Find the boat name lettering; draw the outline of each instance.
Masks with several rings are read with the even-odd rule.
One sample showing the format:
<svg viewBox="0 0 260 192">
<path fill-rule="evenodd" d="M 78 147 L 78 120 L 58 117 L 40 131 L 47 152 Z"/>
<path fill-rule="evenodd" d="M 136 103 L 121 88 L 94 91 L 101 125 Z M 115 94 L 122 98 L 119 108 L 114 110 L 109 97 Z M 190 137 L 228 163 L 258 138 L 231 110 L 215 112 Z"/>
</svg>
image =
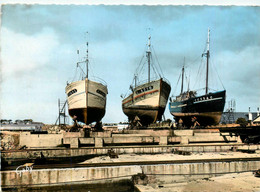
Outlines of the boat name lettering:
<svg viewBox="0 0 260 192">
<path fill-rule="evenodd" d="M 193 101 L 197 102 L 195 101 L 199 101 L 213 99 L 213 97 L 211 96 L 206 96 L 204 97 L 197 98 Z"/>
<path fill-rule="evenodd" d="M 95 91 L 100 94 L 104 97 L 106 97 L 106 94 L 102 91 L 98 89 Z"/>
<path fill-rule="evenodd" d="M 150 87 L 147 87 L 140 89 L 136 91 L 136 94 L 139 94 L 145 92 L 149 90 L 152 90 L 153 88 L 153 86 L 148 86 Z"/>
<path fill-rule="evenodd" d="M 71 90 L 68 94 L 68 97 L 77 92 L 77 89 L 75 89 Z"/>
</svg>

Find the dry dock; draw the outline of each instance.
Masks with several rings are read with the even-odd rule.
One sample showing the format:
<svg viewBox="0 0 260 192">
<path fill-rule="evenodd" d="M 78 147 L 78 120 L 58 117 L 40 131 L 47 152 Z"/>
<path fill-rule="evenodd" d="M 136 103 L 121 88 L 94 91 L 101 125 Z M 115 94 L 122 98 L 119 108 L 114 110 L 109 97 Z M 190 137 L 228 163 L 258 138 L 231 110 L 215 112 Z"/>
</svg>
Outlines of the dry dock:
<svg viewBox="0 0 260 192">
<path fill-rule="evenodd" d="M 240 150 L 260 150 L 260 145 L 248 145 L 235 143 L 231 144 L 196 144 L 184 145 L 180 144 L 176 145 L 158 146 L 130 146 L 96 147 L 88 147 L 76 149 L 68 149 L 64 148 L 58 149 L 34 149 L 22 150 L 2 151 L 2 160 L 7 164 L 12 165 L 16 165 L 20 163 L 25 163 L 34 161 L 40 158 L 42 154 L 47 161 L 55 162 L 60 161 L 66 161 L 66 159 L 78 161 L 97 156 L 108 155 L 108 151 L 112 149 L 119 155 L 124 154 L 133 154 L 137 155 L 150 154 L 154 154 L 173 153 L 174 151 L 199 152 L 203 153 L 214 152 L 224 152 Z"/>
<path fill-rule="evenodd" d="M 119 155 L 119 158 L 114 159 L 104 156 L 93 158 L 77 164 L 51 165 L 33 165 L 32 170 L 19 173 L 15 170 L 11 170 L 1 171 L 2 183 L 2 187 L 7 189 L 28 187 L 32 188 L 60 186 L 67 184 L 74 185 L 80 184 L 111 183 L 121 180 L 128 180 L 133 182 L 133 184 L 149 184 L 156 183 L 161 184 L 186 182 L 198 179 L 214 177 L 220 175 L 234 173 L 252 172 L 260 168 L 260 163 L 259 150 L 255 153 L 251 154 L 245 154 L 241 152 L 202 153 L 187 155 L 170 154 L 144 155 Z"/>
<path fill-rule="evenodd" d="M 200 130 L 128 130 L 120 134 L 107 131 L 101 132 L 91 132 L 88 138 L 81 132 L 71 133 L 67 132 L 56 134 L 39 134 L 21 133 L 19 139 L 20 144 L 28 147 L 27 149 L 13 150 L 3 150 L 1 154 L 2 166 L 1 174 L 2 182 L 2 188 L 5 190 L 17 189 L 24 192 L 28 189 L 38 191 L 52 191 L 57 190 L 70 191 L 72 188 L 75 191 L 105 191 L 113 192 L 120 191 L 124 192 L 133 191 L 141 192 L 146 191 L 156 191 L 161 192 L 173 187 L 177 191 L 181 191 L 187 189 L 192 182 L 201 180 L 208 181 L 213 178 L 231 174 L 251 174 L 260 168 L 260 144 L 244 144 L 235 132 L 220 132 L 218 129 Z M 251 191 L 260 188 L 254 181 L 249 187 Z"/>
</svg>

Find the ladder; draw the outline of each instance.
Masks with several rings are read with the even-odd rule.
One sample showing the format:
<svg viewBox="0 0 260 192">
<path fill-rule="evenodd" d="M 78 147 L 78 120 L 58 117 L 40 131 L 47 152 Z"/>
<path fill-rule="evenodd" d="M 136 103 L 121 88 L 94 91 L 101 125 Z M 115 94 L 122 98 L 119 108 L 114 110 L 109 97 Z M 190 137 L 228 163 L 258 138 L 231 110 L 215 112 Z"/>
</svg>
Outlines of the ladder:
<svg viewBox="0 0 260 192">
<path fill-rule="evenodd" d="M 59 126 L 64 125 L 66 125 L 66 121 L 68 116 L 66 114 L 66 108 L 67 100 L 65 101 L 60 101 L 60 99 L 58 99 L 59 114 L 57 119 L 55 123 L 55 125 L 57 125 L 57 122 Z"/>
</svg>

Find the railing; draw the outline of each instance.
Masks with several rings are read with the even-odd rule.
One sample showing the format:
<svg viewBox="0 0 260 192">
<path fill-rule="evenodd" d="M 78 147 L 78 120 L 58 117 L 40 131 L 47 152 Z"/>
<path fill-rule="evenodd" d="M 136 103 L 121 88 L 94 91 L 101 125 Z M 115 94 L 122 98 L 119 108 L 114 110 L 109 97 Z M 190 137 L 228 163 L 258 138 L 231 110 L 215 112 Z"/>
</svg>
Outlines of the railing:
<svg viewBox="0 0 260 192">
<path fill-rule="evenodd" d="M 104 86 L 108 86 L 107 85 L 106 81 L 98 77 L 94 76 L 91 78 L 91 79 L 98 82 L 103 84 Z"/>
</svg>

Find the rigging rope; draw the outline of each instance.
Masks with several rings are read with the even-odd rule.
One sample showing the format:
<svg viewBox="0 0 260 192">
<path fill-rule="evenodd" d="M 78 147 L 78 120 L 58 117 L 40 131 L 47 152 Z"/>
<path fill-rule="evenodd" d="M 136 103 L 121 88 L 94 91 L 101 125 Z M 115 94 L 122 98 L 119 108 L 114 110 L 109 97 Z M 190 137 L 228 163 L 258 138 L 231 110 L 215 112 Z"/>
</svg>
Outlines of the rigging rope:
<svg viewBox="0 0 260 192">
<path fill-rule="evenodd" d="M 94 71 L 92 67 L 92 66 L 93 65 L 88 65 L 89 69 L 89 75 L 91 73 L 94 78 L 95 76 Z M 91 61 L 94 65 L 95 63 L 95 61 L 93 60 Z M 89 64 L 90 64 L 90 58 L 89 60 Z"/>
<path fill-rule="evenodd" d="M 176 92 L 177 86 L 178 86 L 181 75 L 182 74 L 180 74 L 176 85 L 173 92 L 174 94 Z M 172 96 L 173 98 L 173 93 Z"/>
<path fill-rule="evenodd" d="M 197 72 L 197 73 L 193 87 L 196 87 L 200 73 L 200 69 L 202 64 L 202 58 L 201 60 L 198 71 Z"/>
<path fill-rule="evenodd" d="M 74 74 L 74 75 L 72 79 L 72 83 L 76 78 L 76 76 L 78 72 L 78 68 L 77 66 Z"/>
<path fill-rule="evenodd" d="M 142 57 L 139 63 L 137 68 L 136 69 L 136 70 L 135 74 L 138 75 L 139 70 L 140 72 L 140 67 L 144 58 L 145 54 L 145 49 L 143 52 L 144 54 L 142 54 Z"/>
<path fill-rule="evenodd" d="M 201 56 L 201 60 L 199 68 L 196 79 L 195 78 L 195 82 L 194 87 L 196 87 L 198 81 L 199 83 L 200 79 L 197 79 L 202 76 L 201 72 L 202 73 L 201 67 L 202 69 L 203 63 L 203 55 L 206 51 L 207 47 L 207 39 L 205 45 L 203 52 L 203 54 Z"/>
<path fill-rule="evenodd" d="M 162 75 L 163 78 L 164 76 L 163 71 L 162 70 L 157 56 L 153 46 L 152 45 L 152 49 L 153 51 L 157 62 L 160 70 L 160 72 Z"/>
<path fill-rule="evenodd" d="M 151 65 L 156 76 L 156 77 L 160 77 L 160 75 L 158 71 L 158 70 L 154 64 L 153 66 L 154 61 L 153 60 L 152 53 L 151 56 L 151 62 L 152 60 Z"/>
<path fill-rule="evenodd" d="M 218 77 L 223 88 L 225 90 L 224 84 L 223 83 L 220 77 L 216 68 L 215 69 L 215 65 L 213 65 L 213 67 Z"/>
<path fill-rule="evenodd" d="M 81 66 L 79 64 L 78 66 L 81 70 L 80 78 L 81 77 L 80 79 L 84 79 L 83 78 L 85 74 Z"/>
</svg>

